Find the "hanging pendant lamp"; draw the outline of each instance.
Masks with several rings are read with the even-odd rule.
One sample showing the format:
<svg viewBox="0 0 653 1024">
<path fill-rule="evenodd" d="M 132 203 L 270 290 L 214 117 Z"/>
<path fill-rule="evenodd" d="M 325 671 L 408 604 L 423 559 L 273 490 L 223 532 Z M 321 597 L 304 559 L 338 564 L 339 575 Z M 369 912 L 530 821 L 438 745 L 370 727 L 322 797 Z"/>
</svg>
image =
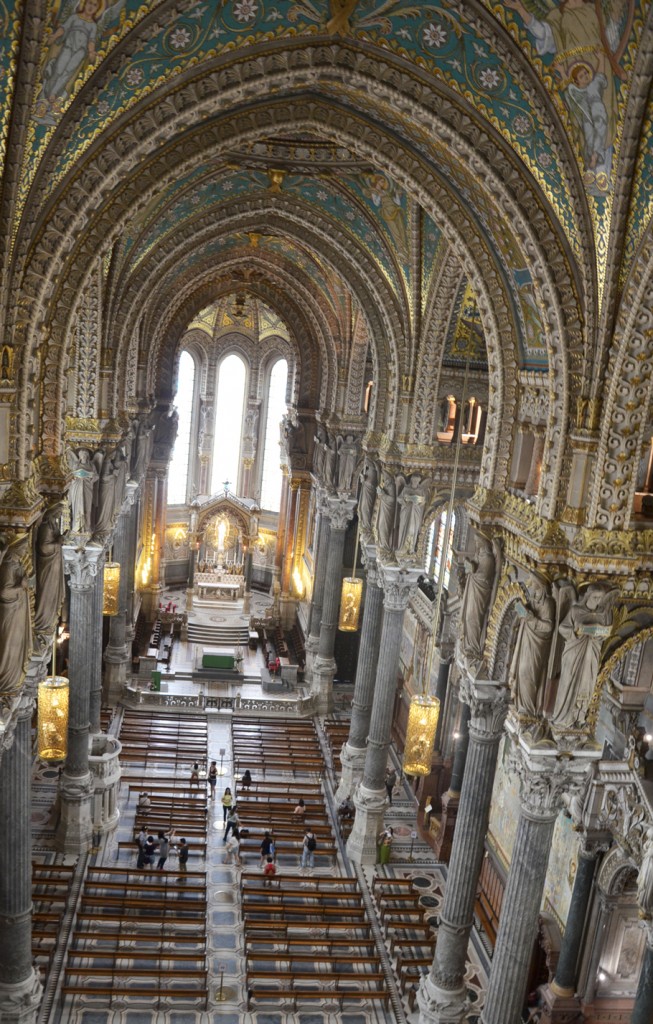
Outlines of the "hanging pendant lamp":
<svg viewBox="0 0 653 1024">
<path fill-rule="evenodd" d="M 64 760 L 67 755 L 67 742 L 69 699 L 69 680 L 63 676 L 51 675 L 38 685 L 38 757 L 45 761 L 55 761 Z"/>
<path fill-rule="evenodd" d="M 119 610 L 119 595 L 120 573 L 121 568 L 119 563 L 115 562 L 106 562 L 104 569 L 103 598 L 103 615 L 114 616 L 118 614 Z"/>
<path fill-rule="evenodd" d="M 359 526 L 357 521 L 357 526 L 352 575 L 343 579 L 342 583 L 338 629 L 344 632 L 353 632 L 358 631 L 363 588 L 363 580 L 355 575 L 356 571 L 359 537 Z"/>
</svg>

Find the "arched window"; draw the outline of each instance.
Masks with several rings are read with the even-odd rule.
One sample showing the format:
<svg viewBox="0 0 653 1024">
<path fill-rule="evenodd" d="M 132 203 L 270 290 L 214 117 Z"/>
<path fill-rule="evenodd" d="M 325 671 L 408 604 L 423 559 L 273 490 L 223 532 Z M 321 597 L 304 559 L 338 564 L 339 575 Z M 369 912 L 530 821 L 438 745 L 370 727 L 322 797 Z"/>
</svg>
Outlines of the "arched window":
<svg viewBox="0 0 653 1024">
<path fill-rule="evenodd" d="M 261 487 L 261 508 L 279 513 L 282 481 L 279 446 L 280 436 L 280 423 L 287 410 L 286 401 L 288 366 L 286 359 L 280 359 L 273 365 L 270 375 L 268 394 L 268 403 L 265 433 L 263 467 Z"/>
<path fill-rule="evenodd" d="M 472 397 L 467 402 L 465 407 L 462 434 L 462 443 L 467 444 L 476 444 L 479 436 L 480 427 L 481 423 L 482 409 L 476 398 Z"/>
<path fill-rule="evenodd" d="M 429 530 L 424 567 L 427 574 L 433 577 L 437 583 L 441 571 L 447 514 L 445 509 L 438 518 L 432 522 Z M 448 588 L 452 561 L 454 532 L 456 517 L 453 511 L 450 525 L 443 584 L 444 588 Z"/>
<path fill-rule="evenodd" d="M 195 377 L 195 361 L 188 351 L 183 351 L 180 356 L 178 376 L 178 384 L 175 402 L 178 413 L 178 431 L 169 467 L 167 500 L 169 505 L 185 504 L 187 499 L 189 456 Z"/>
<path fill-rule="evenodd" d="M 211 492 L 218 493 L 225 489 L 225 482 L 229 482 L 229 488 L 236 492 L 238 487 L 246 378 L 246 369 L 243 360 L 235 354 L 231 354 L 222 360 L 218 372 Z"/>
<path fill-rule="evenodd" d="M 437 434 L 437 439 L 442 442 L 450 443 L 453 439 L 456 419 L 457 407 L 456 397 L 452 395 L 448 395 L 441 404 L 440 409 L 439 422 Z"/>
</svg>

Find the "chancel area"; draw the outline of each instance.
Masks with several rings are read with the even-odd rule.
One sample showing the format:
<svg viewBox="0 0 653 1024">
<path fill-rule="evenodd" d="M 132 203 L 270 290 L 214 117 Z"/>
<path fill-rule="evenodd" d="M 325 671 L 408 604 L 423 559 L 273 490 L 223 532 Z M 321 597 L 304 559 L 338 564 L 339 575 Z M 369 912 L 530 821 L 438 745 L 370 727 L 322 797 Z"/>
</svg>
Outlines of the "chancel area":
<svg viewBox="0 0 653 1024">
<path fill-rule="evenodd" d="M 652 1024 L 653 1011 L 653 10 L 648 0 L 220 0 L 4 0 L 0 5 L 0 813 L 0 1024 Z"/>
</svg>

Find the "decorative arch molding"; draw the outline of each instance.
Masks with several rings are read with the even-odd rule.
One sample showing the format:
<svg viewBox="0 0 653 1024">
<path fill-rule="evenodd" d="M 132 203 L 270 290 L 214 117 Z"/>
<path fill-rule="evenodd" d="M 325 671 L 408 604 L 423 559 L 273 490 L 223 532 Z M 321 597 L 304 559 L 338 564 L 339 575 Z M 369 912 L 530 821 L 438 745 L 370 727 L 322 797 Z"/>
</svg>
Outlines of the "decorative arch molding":
<svg viewBox="0 0 653 1024">
<path fill-rule="evenodd" d="M 249 537 L 252 518 L 257 523 L 258 506 L 253 503 L 246 505 L 236 497 L 225 492 L 217 496 L 211 497 L 201 504 L 195 503 L 193 507 L 197 510 L 197 528 L 200 533 L 205 529 L 207 523 L 214 517 L 222 512 L 228 512 L 239 524 L 245 537 Z"/>
<path fill-rule="evenodd" d="M 493 680 L 507 685 L 509 668 L 518 622 L 516 607 L 516 601 L 523 598 L 523 592 L 519 583 L 509 577 L 509 565 L 505 562 L 494 603 L 490 611 L 485 640 L 485 655 L 489 670 L 489 677 Z"/>
<path fill-rule="evenodd" d="M 645 427 L 653 399 L 653 243 L 653 224 L 648 230 L 646 239 L 624 292 L 614 334 L 614 340 L 607 371 L 608 391 L 603 405 L 596 465 L 587 516 L 588 526 L 611 530 L 626 529 L 631 525 L 638 463 L 642 447 Z"/>
<path fill-rule="evenodd" d="M 375 346 L 370 344 L 367 319 L 362 309 L 355 323 L 350 350 L 349 364 L 347 370 L 347 385 L 345 397 L 344 410 L 345 417 L 355 418 L 363 415 L 363 403 L 366 384 L 365 375 L 368 352 L 371 348 L 375 376 L 378 380 L 379 357 Z M 369 416 L 367 423 L 371 423 L 373 417 Z"/>
<path fill-rule="evenodd" d="M 638 869 L 633 861 L 619 845 L 615 845 L 603 858 L 600 865 L 596 881 L 597 886 L 600 892 L 607 896 L 611 896 L 619 894 L 630 876 Z"/>
<path fill-rule="evenodd" d="M 143 112 L 140 135 L 126 118 L 119 147 L 109 141 L 103 149 L 99 144 L 75 180 L 68 182 L 70 189 L 62 204 L 53 203 L 51 221 L 43 225 L 42 246 L 31 253 L 29 265 L 21 238 L 19 258 L 25 269 L 25 298 L 29 306 L 25 324 L 16 325 L 16 339 L 27 342 L 28 350 L 36 345 L 36 326 L 53 291 L 55 278 L 63 275 L 62 296 L 68 299 L 77 290 L 86 254 L 83 250 L 115 236 L 116 227 L 103 234 L 99 231 L 101 216 L 77 248 L 77 280 L 62 273 L 66 253 L 91 217 L 93 205 L 142 157 L 153 152 L 162 138 L 170 138 L 177 118 L 187 127 L 194 101 L 196 114 L 215 105 L 215 92 L 221 91 L 220 103 L 228 103 L 230 95 L 242 97 L 242 80 L 236 88 L 223 71 L 204 72 L 199 96 L 197 81 L 180 85 L 174 106 L 161 100 Z M 503 286 L 489 252 L 477 252 L 478 233 L 473 229 L 473 222 L 427 167 L 398 149 L 395 134 L 391 139 L 377 128 L 364 142 L 352 127 L 352 110 L 343 115 L 326 106 L 333 116 L 325 119 L 325 106 L 312 100 L 302 101 L 313 114 L 302 122 L 342 140 L 343 127 L 347 129 L 346 144 L 355 151 L 374 156 L 376 164 L 384 167 L 396 180 L 414 194 L 453 242 L 477 292 L 488 343 L 497 354 L 490 371 L 502 379 L 506 363 L 512 372 L 514 359 L 503 360 L 499 338 L 508 351 L 516 351 L 508 303 L 502 301 L 501 317 L 490 315 L 495 311 L 490 297 L 502 296 Z M 566 312 L 564 293 L 573 294 L 572 282 L 554 226 L 547 220 L 543 208 L 527 180 L 515 181 L 516 171 L 512 164 L 506 177 L 506 155 L 489 136 L 484 136 L 476 122 L 464 126 L 462 114 L 456 107 L 422 82 L 420 86 L 420 106 L 407 98 L 400 109 L 413 114 L 419 109 L 421 123 L 438 130 L 445 142 L 454 135 L 459 144 L 464 140 L 461 130 L 474 139 L 474 147 L 485 141 L 484 158 L 475 153 L 471 164 L 478 178 L 479 167 L 487 170 L 489 156 L 496 162 L 496 178 L 503 203 L 515 207 L 514 197 L 517 193 L 523 208 L 526 199 L 533 207 L 533 217 L 520 207 L 516 221 L 519 231 L 524 224 L 534 240 L 537 235 L 558 252 L 555 258 L 540 259 L 539 245 L 530 242 L 526 250 L 535 269 L 534 280 L 544 305 L 556 311 Z M 347 51 L 338 46 L 307 48 L 293 55 L 304 63 L 299 72 L 291 52 L 268 61 L 269 54 L 253 67 L 253 62 L 238 64 L 238 75 L 253 73 L 252 95 L 261 88 L 260 74 L 266 71 L 265 89 L 268 93 L 276 75 L 278 88 L 289 89 L 305 79 L 308 62 L 314 68 L 329 57 L 330 65 L 322 70 L 337 81 L 346 73 L 347 85 L 361 90 L 372 82 L 377 83 L 382 71 L 392 78 L 392 64 L 356 55 L 357 73 L 347 66 Z M 490 410 L 487 435 L 498 439 L 494 447 L 488 446 L 483 483 L 501 486 L 507 479 L 507 461 L 498 426 L 514 415 L 514 385 L 494 388 L 495 401 Z M 560 400 L 549 427 L 549 447 L 561 458 L 561 434 L 568 401 Z M 224 145 L 224 133 L 230 124 L 227 118 L 218 125 L 202 125 L 207 147 Z M 297 99 L 284 101 L 287 122 L 296 123 Z M 568 314 L 567 332 L 578 329 L 578 309 Z M 53 323 L 52 352 L 66 333 Z M 102 215 L 110 214 L 115 226 L 122 218 L 108 202 Z M 269 108 L 265 108 L 266 123 L 257 127 L 259 134 L 271 132 Z M 554 332 L 548 340 L 554 352 L 559 348 L 563 335 Z M 556 494 L 547 494 L 540 507 L 543 514 L 551 506 Z M 442 217 L 443 199 L 456 219 Z M 443 118 L 449 117 L 461 124 L 453 131 Z M 406 75 L 401 87 L 410 90 L 415 84 Z M 248 111 L 247 118 L 256 120 L 263 110 Z M 401 94 L 389 87 L 386 94 L 400 100 Z M 27 441 L 21 443 L 24 473 Z M 333 66 L 334 54 L 342 58 L 342 66 Z M 21 418 L 25 425 L 28 411 L 21 405 Z M 155 175 L 157 161 L 153 159 L 148 170 Z M 556 288 L 547 293 L 546 288 L 554 277 Z M 169 146 L 165 154 L 169 159 L 176 146 Z M 433 101 L 432 110 L 427 107 L 425 97 Z M 503 437 L 511 432 L 504 427 Z"/>
</svg>

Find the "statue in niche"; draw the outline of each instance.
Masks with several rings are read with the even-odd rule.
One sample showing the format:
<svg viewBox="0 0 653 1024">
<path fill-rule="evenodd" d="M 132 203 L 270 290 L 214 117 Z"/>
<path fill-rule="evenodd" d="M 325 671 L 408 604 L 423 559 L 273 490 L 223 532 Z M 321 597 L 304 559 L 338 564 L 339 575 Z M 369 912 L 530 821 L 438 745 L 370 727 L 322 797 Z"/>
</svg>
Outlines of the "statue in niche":
<svg viewBox="0 0 653 1024">
<path fill-rule="evenodd" d="M 91 533 L 95 485 L 99 478 L 96 466 L 88 449 L 82 447 L 77 453 L 72 449 L 67 449 L 67 457 L 68 463 L 73 472 L 73 479 L 69 487 L 68 496 L 71 508 L 71 529 L 73 533 Z"/>
<path fill-rule="evenodd" d="M 377 488 L 378 504 L 378 510 L 376 530 L 379 546 L 384 553 L 394 552 L 396 509 L 396 484 L 394 476 L 383 470 L 380 484 Z"/>
<path fill-rule="evenodd" d="M 497 563 L 491 541 L 480 532 L 476 532 L 475 547 L 475 558 L 465 558 L 466 579 L 460 615 L 461 630 L 460 647 L 465 663 L 472 674 L 477 675 L 482 663 L 485 622 L 490 605 L 497 568 Z"/>
<path fill-rule="evenodd" d="M 653 828 L 649 828 L 646 833 L 646 838 L 642 850 L 642 859 L 638 875 L 637 898 L 641 916 L 647 919 L 653 918 Z"/>
<path fill-rule="evenodd" d="M 122 506 L 126 491 L 126 486 L 128 471 L 128 460 L 124 448 L 119 447 L 114 451 L 113 460 L 116 471 L 114 512 L 118 513 Z"/>
<path fill-rule="evenodd" d="M 28 535 L 24 534 L 9 544 L 5 537 L 0 537 L 0 694 L 14 695 L 19 689 L 32 648 L 32 634 L 28 580 L 22 560 L 27 553 Z"/>
<path fill-rule="evenodd" d="M 59 503 L 46 510 L 36 533 L 35 557 L 36 583 L 34 629 L 42 649 L 46 640 L 52 636 L 65 596 L 64 568 L 62 550 L 64 539 L 59 525 L 63 506 Z"/>
<path fill-rule="evenodd" d="M 324 469 L 325 448 L 328 440 L 328 435 L 323 425 L 318 423 L 314 440 L 313 463 L 313 472 L 318 481 L 322 482 L 322 476 Z"/>
<path fill-rule="evenodd" d="M 99 487 L 95 528 L 94 532 L 101 537 L 107 536 L 111 531 L 114 519 L 116 502 L 116 484 L 119 472 L 112 454 L 97 452 L 93 460 L 99 471 Z"/>
<path fill-rule="evenodd" d="M 352 487 L 358 454 L 358 449 L 355 438 L 352 434 L 347 434 L 344 438 L 340 438 L 338 444 L 338 467 L 337 488 L 338 492 L 349 492 Z"/>
<path fill-rule="evenodd" d="M 422 479 L 419 474 L 412 474 L 406 483 L 403 475 L 397 478 L 399 485 L 397 489 L 397 504 L 399 508 L 399 519 L 397 543 L 397 551 L 404 555 L 415 554 L 419 533 L 425 513 L 429 486 L 427 481 Z"/>
<path fill-rule="evenodd" d="M 533 573 L 528 586 L 530 601 L 517 601 L 517 613 L 520 620 L 515 647 L 509 670 L 509 684 L 519 714 L 534 719 L 542 714 L 542 700 L 546 683 L 550 649 L 555 623 L 556 606 L 545 579 Z"/>
<path fill-rule="evenodd" d="M 147 418 L 139 423 L 136 439 L 136 452 L 134 470 L 134 479 L 139 483 L 148 467 L 151 457 L 154 440 L 154 424 Z"/>
<path fill-rule="evenodd" d="M 587 715 L 596 683 L 600 662 L 601 646 L 611 631 L 614 603 L 619 591 L 601 583 L 593 583 L 588 586 L 583 594 L 571 606 L 559 626 L 559 632 L 565 641 L 560 662 L 560 675 L 554 708 L 550 721 L 553 730 L 579 729 L 586 726 Z"/>
<path fill-rule="evenodd" d="M 360 487 L 358 503 L 358 515 L 361 529 L 370 533 L 372 526 L 372 520 L 377 491 L 378 476 L 376 466 L 372 459 L 366 457 L 359 477 L 360 481 Z"/>
<path fill-rule="evenodd" d="M 323 479 L 324 484 L 330 488 L 334 487 L 336 482 L 337 452 L 335 438 L 330 437 L 324 448 Z"/>
</svg>

